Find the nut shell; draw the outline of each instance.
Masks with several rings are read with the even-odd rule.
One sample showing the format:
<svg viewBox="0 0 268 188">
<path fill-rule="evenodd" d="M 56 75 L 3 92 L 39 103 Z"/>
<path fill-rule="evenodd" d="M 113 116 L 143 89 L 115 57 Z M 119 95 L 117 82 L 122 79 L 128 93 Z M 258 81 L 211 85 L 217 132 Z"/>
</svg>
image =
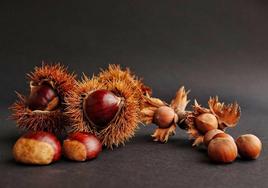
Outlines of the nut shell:
<svg viewBox="0 0 268 188">
<path fill-rule="evenodd" d="M 97 157 L 102 150 L 102 145 L 101 143 L 95 135 L 88 133 L 76 132 L 78 133 L 71 133 L 65 141 L 64 140 L 63 146 L 64 154 L 68 159 L 78 161 L 83 161 L 93 159 Z"/>
<path fill-rule="evenodd" d="M 257 159 L 260 155 L 262 148 L 262 144 L 259 138 L 254 135 L 250 134 L 244 134 L 246 135 L 241 135 L 241 136 L 237 138 L 236 142 L 239 154 L 242 158 L 249 159 Z"/>
<path fill-rule="evenodd" d="M 220 138 L 225 138 L 229 139 L 234 142 L 234 140 L 232 136 L 223 132 L 221 133 L 219 133 L 212 137 L 214 138 L 211 139 Z"/>
<path fill-rule="evenodd" d="M 33 139 L 23 138 L 19 138 L 21 139 L 18 139 L 13 148 L 13 153 L 14 159 L 18 162 L 26 164 L 45 165 L 47 165 L 53 162 L 54 155 L 55 153 L 53 147 L 49 144 L 45 142 L 41 142 Z"/>
<path fill-rule="evenodd" d="M 204 139 L 203 141 L 206 146 L 208 146 L 210 141 L 214 138 L 213 137 L 219 133 L 223 133 L 223 131 L 218 129 L 214 129 L 209 131 L 205 134 Z"/>
<path fill-rule="evenodd" d="M 204 134 L 211 130 L 219 128 L 218 127 L 218 121 L 216 117 L 212 114 L 208 113 L 204 113 L 200 115 L 196 118 L 195 122 L 196 124 L 196 128 L 201 132 Z"/>
<path fill-rule="evenodd" d="M 118 113 L 120 109 L 121 105 L 121 99 L 115 95 L 110 91 L 102 89 L 93 92 L 88 95 L 84 100 L 83 106 L 84 112 L 88 120 L 93 123 L 96 127 L 97 129 L 104 128 L 113 120 Z"/>
<path fill-rule="evenodd" d="M 234 161 L 236 159 L 237 155 L 237 147 L 234 141 L 232 141 L 228 138 L 216 138 L 212 140 L 211 140 L 208 146 L 208 155 L 210 159 L 214 162 L 219 163 L 230 163 Z"/>
<path fill-rule="evenodd" d="M 153 122 L 159 126 L 159 128 L 166 128 L 170 127 L 173 122 L 174 122 L 175 114 L 174 110 L 171 108 L 167 106 L 161 106 L 163 107 L 159 107 L 156 111 L 154 115 L 154 117 Z"/>
</svg>

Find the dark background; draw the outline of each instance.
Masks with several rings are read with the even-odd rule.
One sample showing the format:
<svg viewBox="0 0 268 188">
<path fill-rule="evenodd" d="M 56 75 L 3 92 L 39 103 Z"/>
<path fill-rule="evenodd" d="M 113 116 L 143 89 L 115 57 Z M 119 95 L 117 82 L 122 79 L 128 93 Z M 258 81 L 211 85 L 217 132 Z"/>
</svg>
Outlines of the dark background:
<svg viewBox="0 0 268 188">
<path fill-rule="evenodd" d="M 1 103 L 0 150 L 0 187 L 141 187 L 268 187 L 268 162 L 266 146 L 268 142 L 267 124 L 268 100 L 268 3 L 264 0 L 249 1 L 181 0 L 149 1 L 139 0 L 70 2 L 61 0 L 33 1 L 2 1 L 0 3 L 0 83 L 2 88 L 0 94 Z M 83 163 L 77 163 L 64 160 L 49 166 L 41 167 L 17 165 L 12 159 L 11 150 L 12 146 L 20 134 L 13 121 L 7 120 L 10 113 L 7 108 L 16 99 L 15 90 L 26 94 L 29 90 L 24 75 L 33 70 L 34 66 L 40 65 L 42 60 L 50 62 L 61 62 L 79 75 L 83 72 L 89 75 L 98 72 L 100 68 L 106 68 L 109 63 L 120 64 L 124 67 L 129 67 L 149 85 L 153 88 L 154 95 L 170 102 L 179 86 L 184 85 L 191 90 L 190 99 L 197 98 L 204 106 L 210 96 L 219 95 L 220 99 L 227 102 L 237 100 L 243 109 L 240 124 L 234 129 L 229 131 L 234 137 L 246 133 L 253 133 L 260 137 L 263 143 L 263 153 L 257 161 L 237 161 L 230 165 L 215 165 L 210 163 L 204 150 L 191 148 L 191 143 L 183 131 L 177 129 L 177 135 L 171 138 L 167 144 L 154 143 L 150 137 L 155 126 L 141 127 L 134 138 L 124 146 L 111 151 L 106 149 L 96 160 Z"/>
</svg>

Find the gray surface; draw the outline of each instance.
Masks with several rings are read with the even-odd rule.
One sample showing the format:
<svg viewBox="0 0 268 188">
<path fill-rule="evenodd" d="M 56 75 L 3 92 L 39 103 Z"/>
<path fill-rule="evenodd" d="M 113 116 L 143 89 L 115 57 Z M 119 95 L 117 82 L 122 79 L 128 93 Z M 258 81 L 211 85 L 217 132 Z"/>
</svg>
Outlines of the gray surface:
<svg viewBox="0 0 268 188">
<path fill-rule="evenodd" d="M 268 89 L 268 36 L 268 5 L 266 1 L 190 1 L 123 1 L 89 2 L 84 3 L 70 3 L 66 1 L 30 1 L 26 3 L 14 3 L 7 1 L 0 1 L 0 78 L 2 88 L 0 94 L 1 101 L 0 154 L 0 187 L 77 187 L 215 187 L 268 187 L 267 133 Z M 124 146 L 112 151 L 104 150 L 98 159 L 84 163 L 76 163 L 63 160 L 50 166 L 38 167 L 19 165 L 12 160 L 11 147 L 19 136 L 19 132 L 12 121 L 6 120 L 9 114 L 7 108 L 15 99 L 14 89 L 27 94 L 27 86 L 24 79 L 27 72 L 31 71 L 34 65 L 39 65 L 41 60 L 60 61 L 79 74 L 83 72 L 91 74 L 98 71 L 100 67 L 104 68 L 110 63 L 117 63 L 129 67 L 140 76 L 144 77 L 145 82 L 153 88 L 154 94 L 168 101 L 171 100 L 177 88 L 183 84 L 191 90 L 190 98 L 197 98 L 203 105 L 211 95 L 219 95 L 221 99 L 227 102 L 236 100 L 242 105 L 242 118 L 237 128 L 229 131 L 234 136 L 246 133 L 257 134 L 263 141 L 263 152 L 259 160 L 250 162 L 237 160 L 233 165 L 214 165 L 209 162 L 204 150 L 191 149 L 191 142 L 187 140 L 187 135 L 181 130 L 166 144 L 153 143 L 150 137 L 154 127 L 141 127 L 134 138 Z"/>
</svg>

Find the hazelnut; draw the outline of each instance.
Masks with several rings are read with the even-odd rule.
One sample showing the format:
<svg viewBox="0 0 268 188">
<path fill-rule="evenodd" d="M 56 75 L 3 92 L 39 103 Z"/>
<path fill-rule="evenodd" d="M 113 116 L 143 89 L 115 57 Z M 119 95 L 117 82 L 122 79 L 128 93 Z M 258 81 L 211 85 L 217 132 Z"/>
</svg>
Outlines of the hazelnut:
<svg viewBox="0 0 268 188">
<path fill-rule="evenodd" d="M 116 116 L 120 110 L 122 106 L 122 102 L 123 102 L 121 98 L 116 96 L 115 94 L 110 91 L 102 89 L 101 90 L 97 90 L 89 94 L 84 100 L 83 106 L 84 112 L 88 120 L 95 125 L 97 129 L 101 129 L 106 127 Z"/>
<path fill-rule="evenodd" d="M 226 133 L 222 132 L 223 133 L 219 133 L 213 136 L 212 140 L 216 138 L 225 138 L 229 139 L 234 142 L 234 140 L 232 136 Z"/>
<path fill-rule="evenodd" d="M 259 156 L 261 152 L 262 148 L 262 144 L 259 138 L 254 135 L 250 134 L 244 134 L 246 135 L 242 135 L 237 138 L 236 142 L 239 154 L 242 158 L 249 159 L 257 159 Z"/>
<path fill-rule="evenodd" d="M 196 128 L 201 132 L 204 134 L 211 130 L 219 128 L 218 127 L 218 121 L 216 117 L 212 114 L 208 113 L 204 113 L 198 116 L 197 117 L 195 121 L 196 125 Z"/>
<path fill-rule="evenodd" d="M 59 98 L 55 90 L 48 84 L 44 84 L 36 86 L 31 85 L 31 91 L 30 95 L 28 99 L 28 106 L 30 110 L 36 110 L 49 111 L 53 110 L 57 108 L 59 104 Z"/>
<path fill-rule="evenodd" d="M 216 138 L 212 140 L 211 140 L 208 146 L 208 155 L 210 159 L 214 162 L 219 163 L 230 163 L 234 161 L 236 159 L 237 155 L 237 148 L 235 142 L 231 140 L 228 138 Z"/>
<path fill-rule="evenodd" d="M 77 132 L 78 133 L 73 133 L 69 134 L 68 138 L 64 141 L 63 146 L 64 155 L 70 160 L 81 161 L 89 160 L 97 157 L 100 152 L 102 151 L 102 145 L 101 143 L 95 135 L 89 133 Z"/>
<path fill-rule="evenodd" d="M 174 121 L 175 117 L 176 119 L 176 114 L 174 110 L 171 108 L 167 106 L 161 106 L 163 107 L 159 107 L 156 111 L 153 118 L 153 122 L 159 126 L 159 128 L 169 128 Z"/>
<path fill-rule="evenodd" d="M 47 132 L 40 131 L 38 132 L 30 132 L 18 139 L 13 147 L 13 155 L 16 161 L 22 163 L 26 164 L 45 165 L 49 164 L 56 161 L 60 159 L 61 155 L 61 145 L 57 138 L 52 134 Z"/>
<path fill-rule="evenodd" d="M 223 133 L 223 131 L 218 129 L 214 129 L 209 131 L 205 134 L 204 139 L 203 141 L 206 146 L 208 146 L 210 141 L 211 141 L 214 136 L 219 133 Z"/>
</svg>

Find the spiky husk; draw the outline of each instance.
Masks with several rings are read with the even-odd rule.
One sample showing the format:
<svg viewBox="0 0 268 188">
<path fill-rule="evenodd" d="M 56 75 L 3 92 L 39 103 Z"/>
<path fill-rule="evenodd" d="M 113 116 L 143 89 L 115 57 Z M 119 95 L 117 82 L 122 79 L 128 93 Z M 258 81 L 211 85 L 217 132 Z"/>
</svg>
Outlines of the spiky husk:
<svg viewBox="0 0 268 188">
<path fill-rule="evenodd" d="M 27 75 L 29 80 L 33 82 L 33 84 L 37 83 L 37 84 L 45 80 L 54 84 L 53 87 L 59 95 L 61 97 L 66 97 L 69 91 L 73 90 L 76 84 L 76 75 L 72 73 L 70 74 L 67 69 L 67 68 L 59 64 L 51 65 L 45 64 L 43 63 L 41 67 L 35 67 L 34 71 L 28 74 Z"/>
<path fill-rule="evenodd" d="M 83 103 L 84 99 L 89 93 L 99 89 L 103 89 L 103 86 L 95 76 L 91 79 L 84 75 L 82 79 L 82 81 L 78 82 L 78 86 L 74 89 L 76 90 L 71 91 L 66 99 L 66 115 L 70 117 L 71 123 L 71 132 L 83 132 L 96 133 L 96 131 L 94 131 L 94 127 L 89 123 L 84 115 L 83 107 Z"/>
<path fill-rule="evenodd" d="M 51 132 L 56 134 L 60 134 L 64 132 L 65 128 L 69 123 L 69 118 L 63 113 L 65 108 L 64 102 L 68 92 L 76 87 L 76 82 L 74 74 L 68 74 L 67 69 L 59 64 L 53 65 L 48 65 L 42 64 L 42 67 L 35 67 L 35 71 L 28 74 L 29 82 L 37 84 L 43 82 L 44 80 L 53 83 L 53 87 L 58 94 L 61 100 L 61 104 L 59 108 L 55 110 L 51 111 L 43 111 L 37 110 L 33 111 L 28 108 L 27 103 L 27 97 L 17 93 L 19 99 L 9 108 L 13 111 L 11 118 L 16 121 L 18 127 L 26 130 L 37 131 L 46 131 Z"/>
<path fill-rule="evenodd" d="M 147 95 L 151 96 L 152 92 L 151 88 L 145 85 L 142 81 L 143 80 L 139 78 L 131 72 L 129 68 L 126 68 L 126 70 L 122 70 L 120 66 L 121 65 L 118 65 L 110 64 L 107 70 L 102 70 L 98 76 L 101 83 L 107 84 L 110 82 L 115 82 L 122 81 L 126 84 L 129 85 L 128 87 L 135 92 L 136 97 L 141 99 L 139 101 L 140 107 L 142 110 L 144 103 L 145 99 L 143 98 Z"/>
<path fill-rule="evenodd" d="M 140 111 L 143 105 L 143 95 L 144 91 L 140 88 L 142 84 L 140 81 L 136 80 L 135 76 L 131 74 L 129 70 L 124 71 L 119 68 L 121 67 L 114 65 L 110 65 L 108 70 L 104 70 L 97 76 L 90 79 L 84 76 L 83 80 L 79 83 L 77 88 L 67 97 L 67 113 L 70 117 L 72 121 L 72 125 L 71 132 L 88 132 L 96 134 L 103 144 L 109 148 L 123 144 L 134 135 L 135 131 L 137 128 L 140 121 Z M 120 97 L 124 98 L 124 104 L 120 112 L 113 121 L 109 123 L 107 127 L 101 130 L 97 130 L 94 125 L 89 122 L 84 115 L 83 106 L 83 101 L 86 96 L 90 93 L 99 89 L 106 89 L 112 92 L 116 95 Z"/>
</svg>

